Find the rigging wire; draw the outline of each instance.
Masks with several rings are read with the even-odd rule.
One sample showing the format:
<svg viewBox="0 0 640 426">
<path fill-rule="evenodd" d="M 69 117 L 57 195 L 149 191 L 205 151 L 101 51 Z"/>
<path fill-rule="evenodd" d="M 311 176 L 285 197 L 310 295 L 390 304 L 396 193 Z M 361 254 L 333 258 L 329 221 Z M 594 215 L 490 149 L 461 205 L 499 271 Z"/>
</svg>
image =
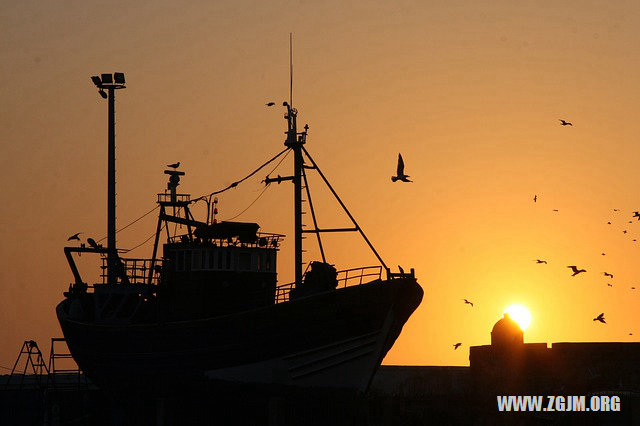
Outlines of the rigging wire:
<svg viewBox="0 0 640 426">
<path fill-rule="evenodd" d="M 211 193 L 206 195 L 204 195 L 190 201 L 190 204 L 206 198 L 219 194 L 237 186 L 239 184 L 246 180 L 254 175 L 263 168 L 275 160 L 290 149 L 289 146 L 269 160 L 245 177 L 231 184 L 225 188 Z"/>
<path fill-rule="evenodd" d="M 290 147 L 287 147 L 255 170 L 245 177 L 231 184 L 225 188 L 197 198 L 190 201 L 190 203 L 194 203 L 203 200 L 212 196 L 226 191 L 237 186 L 239 184 L 250 178 L 263 168 L 278 158 L 284 153 L 289 151 Z M 123 230 L 124 230 L 136 223 L 160 207 L 158 204 L 155 207 L 120 229 L 116 230 L 116 234 Z M 96 242 L 101 242 L 108 238 L 105 236 Z M 283 158 L 272 171 L 276 169 L 281 163 L 284 158 Z M 258 197 L 264 193 L 264 189 Z M 138 247 L 137 246 L 129 250 L 130 251 Z M 243 211 L 238 216 L 245 212 Z M 255 201 L 257 201 L 257 197 Z"/>
<path fill-rule="evenodd" d="M 254 205 L 258 200 L 266 191 L 269 187 L 270 184 L 266 184 L 264 188 L 258 195 L 246 208 L 236 215 L 230 218 L 226 219 L 227 220 L 232 220 L 238 217 L 247 211 L 250 207 Z M 291 151 L 287 151 L 287 152 L 267 175 L 267 176 L 273 173 L 281 164 L 287 157 Z"/>
<path fill-rule="evenodd" d="M 238 217 L 244 213 L 252 206 L 256 203 L 261 196 L 265 193 L 269 186 L 267 184 L 265 187 L 259 194 L 246 208 L 236 215 L 232 217 L 227 219 L 229 221 L 234 219 Z"/>
<path fill-rule="evenodd" d="M 149 236 L 146 240 L 132 248 L 127 250 L 127 254 L 128 253 L 138 248 L 146 243 L 151 240 L 151 238 L 155 237 L 156 236 L 156 232 L 155 232 Z M 167 227 L 166 223 L 164 226 L 160 228 L 159 232 L 161 232 L 166 225 Z"/>
<path fill-rule="evenodd" d="M 155 207 L 141 216 L 125 226 L 117 230 L 116 229 L 116 234 L 125 229 L 131 226 L 151 213 L 160 207 L 161 206 L 157 205 Z M 97 241 L 98 243 L 101 242 L 107 238 L 106 236 Z"/>
</svg>

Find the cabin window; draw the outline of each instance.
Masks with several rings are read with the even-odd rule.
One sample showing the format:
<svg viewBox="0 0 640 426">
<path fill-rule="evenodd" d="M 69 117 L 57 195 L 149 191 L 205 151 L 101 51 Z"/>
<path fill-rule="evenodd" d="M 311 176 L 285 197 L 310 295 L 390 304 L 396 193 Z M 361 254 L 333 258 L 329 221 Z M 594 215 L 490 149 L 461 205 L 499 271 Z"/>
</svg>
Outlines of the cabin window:
<svg viewBox="0 0 640 426">
<path fill-rule="evenodd" d="M 257 270 L 260 271 L 263 269 L 262 264 L 262 259 L 263 257 L 261 253 L 257 253 Z"/>
<path fill-rule="evenodd" d="M 194 250 L 196 251 L 193 251 L 192 262 L 192 268 L 193 270 L 197 270 L 201 269 L 202 261 L 202 251 L 198 250 Z"/>
<path fill-rule="evenodd" d="M 213 250 L 209 250 L 208 255 L 208 269 L 214 269 L 215 251 Z"/>
<path fill-rule="evenodd" d="M 183 253 L 185 253 L 185 259 L 184 263 L 185 267 L 185 270 L 190 270 L 191 268 L 192 252 L 189 250 L 187 250 Z"/>
<path fill-rule="evenodd" d="M 184 252 L 182 251 L 178 251 L 174 254 L 176 254 L 176 269 L 177 271 L 181 271 L 184 270 Z"/>
<path fill-rule="evenodd" d="M 251 253 L 239 253 L 239 269 L 242 270 L 251 270 Z"/>
</svg>

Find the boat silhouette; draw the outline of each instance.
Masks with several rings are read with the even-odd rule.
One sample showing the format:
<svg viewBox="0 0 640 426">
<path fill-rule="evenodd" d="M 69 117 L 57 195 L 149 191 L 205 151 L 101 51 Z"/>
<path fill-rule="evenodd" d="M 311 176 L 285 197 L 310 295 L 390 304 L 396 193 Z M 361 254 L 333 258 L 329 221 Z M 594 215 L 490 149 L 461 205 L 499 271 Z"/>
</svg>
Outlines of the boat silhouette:
<svg viewBox="0 0 640 426">
<path fill-rule="evenodd" d="M 75 280 L 55 310 L 71 354 L 84 373 L 98 386 L 107 389 L 135 389 L 149 393 L 160 393 L 185 383 L 205 382 L 339 388 L 366 391 L 377 368 L 400 334 L 403 326 L 422 301 L 423 292 L 413 272 L 391 272 L 305 148 L 308 126 L 301 132 L 297 131 L 297 110 L 285 101 L 287 126 L 285 150 L 293 153 L 293 175 L 265 179 L 265 184 L 290 180 L 294 187 L 294 213 L 295 281 L 278 285 L 276 269 L 278 252 L 285 235 L 259 232 L 258 223 L 218 222 L 215 217 L 217 199 L 210 196 L 195 199 L 176 190 L 184 173 L 174 168 L 163 172 L 170 176 L 167 189 L 156 197 L 159 211 L 152 258 L 146 260 L 123 257 L 115 244 L 115 160 L 109 156 L 109 179 L 108 244 L 63 248 Z M 306 170 L 317 171 L 354 224 L 352 228 L 318 229 L 309 192 L 307 200 L 313 219 L 314 228 L 303 228 L 302 190 L 308 191 Z M 338 271 L 326 259 L 320 236 L 327 232 L 357 232 L 363 237 L 381 264 Z M 74 255 L 93 253 L 102 256 L 102 282 L 86 283 L 76 265 Z M 303 236 L 306 232 L 317 236 L 322 260 L 310 262 L 303 271 Z M 190 206 L 201 198 L 207 202 L 207 218 L 195 220 Z M 109 145 L 115 145 L 114 119 L 114 108 L 110 108 Z M 114 84 L 95 83 L 113 102 Z M 168 224 L 177 224 L 187 231 L 178 235 L 170 235 Z"/>
</svg>

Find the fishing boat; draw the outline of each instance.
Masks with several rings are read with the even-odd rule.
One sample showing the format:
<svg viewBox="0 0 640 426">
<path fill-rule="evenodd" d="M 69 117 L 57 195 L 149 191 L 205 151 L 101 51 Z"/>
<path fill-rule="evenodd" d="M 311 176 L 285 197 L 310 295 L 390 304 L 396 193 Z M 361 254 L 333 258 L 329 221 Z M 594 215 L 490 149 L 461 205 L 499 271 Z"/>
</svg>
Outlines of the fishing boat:
<svg viewBox="0 0 640 426">
<path fill-rule="evenodd" d="M 293 156 L 293 173 L 289 176 L 266 177 L 264 184 L 292 182 L 294 204 L 294 282 L 281 284 L 277 280 L 277 255 L 285 240 L 282 234 L 260 232 L 258 223 L 217 221 L 217 192 L 196 198 L 176 191 L 184 174 L 175 164 L 163 172 L 168 175 L 167 189 L 157 195 L 158 218 L 152 255 L 149 259 L 127 258 L 124 251 L 116 247 L 115 204 L 115 90 L 124 88 L 124 75 L 116 76 L 115 83 L 109 74 L 92 79 L 109 101 L 108 227 L 106 248 L 91 239 L 90 244 L 63 248 L 74 278 L 55 311 L 70 351 L 77 364 L 92 382 L 103 388 L 157 391 L 193 381 L 344 389 L 366 391 L 377 368 L 400 334 L 403 326 L 422 301 L 423 291 L 416 279 L 414 270 L 391 272 L 305 147 L 309 126 L 299 133 L 297 125 L 298 110 L 285 101 L 287 127 L 285 149 L 264 165 L 290 152 Z M 326 258 L 321 236 L 333 232 L 354 232 L 361 235 L 380 264 L 338 271 Z M 352 222 L 351 228 L 318 228 L 307 177 L 309 172 L 317 172 Z M 76 264 L 76 256 L 92 252 L 102 258 L 101 280 L 90 283 L 84 280 Z M 303 240 L 306 234 L 314 236 L 322 258 L 303 264 Z M 197 200 L 207 202 L 206 218 L 195 219 L 192 207 Z M 303 224 L 304 213 L 310 213 L 312 224 Z M 183 230 L 171 233 L 169 225 Z M 225 189 L 237 186 L 242 180 Z"/>
</svg>

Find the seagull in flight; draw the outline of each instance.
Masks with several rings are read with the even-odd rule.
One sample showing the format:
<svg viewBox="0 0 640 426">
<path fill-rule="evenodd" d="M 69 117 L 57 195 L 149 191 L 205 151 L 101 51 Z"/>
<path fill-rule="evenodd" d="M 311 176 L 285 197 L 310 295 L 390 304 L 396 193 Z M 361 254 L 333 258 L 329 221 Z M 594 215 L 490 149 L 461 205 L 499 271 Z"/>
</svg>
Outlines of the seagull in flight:
<svg viewBox="0 0 640 426">
<path fill-rule="evenodd" d="M 551 210 L 554 212 L 558 212 L 560 210 L 556 209 Z"/>
<path fill-rule="evenodd" d="M 467 304 L 471 305 L 472 308 L 474 306 L 474 304 L 466 299 L 463 299 L 464 303 Z"/>
<path fill-rule="evenodd" d="M 573 272 L 572 276 L 574 276 L 578 274 L 583 272 L 587 272 L 586 269 L 578 269 L 575 265 L 567 266 L 567 268 L 573 269 L 572 270 Z"/>
<path fill-rule="evenodd" d="M 460 347 L 462 343 L 460 342 L 457 343 L 453 345 L 454 349 L 455 350 L 456 350 Z"/>
<path fill-rule="evenodd" d="M 78 232 L 80 233 L 77 233 L 69 237 L 67 241 L 77 240 L 80 241 L 79 235 L 83 233 L 82 232 Z"/>
<path fill-rule="evenodd" d="M 167 167 L 171 168 L 176 169 L 180 166 L 180 162 L 176 162 L 178 163 L 175 163 L 167 165 Z"/>
<path fill-rule="evenodd" d="M 264 104 L 268 107 L 270 107 L 275 105 L 275 102 L 269 102 L 266 104 Z"/>
<path fill-rule="evenodd" d="M 638 211 L 634 211 L 633 217 L 637 217 L 640 222 L 640 212 Z"/>
<path fill-rule="evenodd" d="M 391 178 L 392 182 L 395 182 L 399 180 L 403 182 L 412 182 L 412 181 L 408 179 L 409 175 L 405 175 L 404 172 L 404 162 L 402 157 L 400 153 L 398 155 L 397 172 L 396 176 L 392 176 Z"/>
<path fill-rule="evenodd" d="M 604 276 L 605 276 L 609 277 L 613 279 L 614 277 L 614 275 L 610 273 L 606 272 L 603 272 Z"/>
<path fill-rule="evenodd" d="M 537 201 L 537 194 L 535 194 L 533 200 L 535 204 Z"/>
<path fill-rule="evenodd" d="M 613 287 L 613 285 L 609 283 L 607 283 L 607 286 L 612 287 Z"/>
<path fill-rule="evenodd" d="M 549 263 L 545 260 L 538 259 L 534 260 L 537 264 L 545 264 Z"/>
<path fill-rule="evenodd" d="M 614 207 L 613 211 L 618 212 L 619 210 L 620 209 L 615 209 Z"/>
<path fill-rule="evenodd" d="M 572 123 L 570 122 L 568 122 L 562 119 L 559 119 L 559 122 L 560 120 L 562 126 L 568 126 L 566 125 L 572 126 Z"/>
<path fill-rule="evenodd" d="M 604 313 L 602 313 L 597 316 L 597 317 L 592 320 L 594 321 L 598 321 L 602 323 L 606 324 L 605 318 L 604 317 Z"/>
</svg>

